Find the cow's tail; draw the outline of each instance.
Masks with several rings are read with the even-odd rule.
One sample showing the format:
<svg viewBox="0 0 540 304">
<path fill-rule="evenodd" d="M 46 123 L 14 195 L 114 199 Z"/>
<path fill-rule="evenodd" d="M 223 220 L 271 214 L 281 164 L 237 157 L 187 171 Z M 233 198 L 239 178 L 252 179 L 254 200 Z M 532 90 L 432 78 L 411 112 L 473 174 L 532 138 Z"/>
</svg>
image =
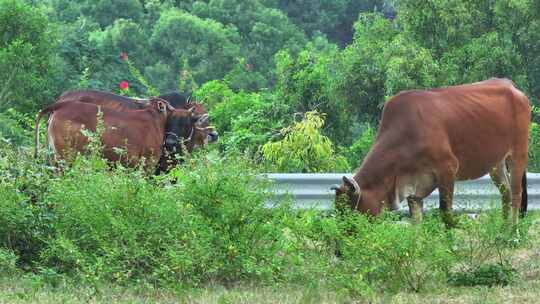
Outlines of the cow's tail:
<svg viewBox="0 0 540 304">
<path fill-rule="evenodd" d="M 54 104 L 49 106 L 40 111 L 37 115 L 35 122 L 35 130 L 34 137 L 35 143 L 34 154 L 34 158 L 37 158 L 39 150 L 39 143 L 40 145 L 39 136 L 39 127 L 40 121 L 43 116 L 48 114 L 54 111 L 59 108 L 63 104 L 56 103 Z"/>
<path fill-rule="evenodd" d="M 523 217 L 526 215 L 527 211 L 528 200 L 527 185 L 527 178 L 526 176 L 527 174 L 526 169 L 522 177 L 522 198 L 520 210 L 520 216 Z"/>
</svg>

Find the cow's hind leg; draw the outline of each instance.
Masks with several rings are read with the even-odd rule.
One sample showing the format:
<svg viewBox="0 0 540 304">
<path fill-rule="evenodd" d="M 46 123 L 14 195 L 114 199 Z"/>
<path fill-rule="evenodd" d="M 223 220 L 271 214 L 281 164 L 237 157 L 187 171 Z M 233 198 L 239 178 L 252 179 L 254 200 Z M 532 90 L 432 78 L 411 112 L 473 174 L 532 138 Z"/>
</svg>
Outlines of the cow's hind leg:
<svg viewBox="0 0 540 304">
<path fill-rule="evenodd" d="M 522 181 L 523 175 L 526 172 L 527 158 L 526 150 L 525 153 L 520 155 L 513 155 L 512 160 L 512 164 L 510 178 L 511 195 L 512 207 L 512 222 L 514 225 L 517 224 L 519 215 L 521 210 L 522 200 L 522 196 L 523 188 Z"/>
<path fill-rule="evenodd" d="M 490 172 L 490 176 L 495 185 L 498 189 L 502 197 L 502 211 L 504 219 L 508 219 L 509 211 L 510 213 L 511 200 L 510 185 L 510 181 L 505 159 L 494 168 Z"/>
<path fill-rule="evenodd" d="M 412 195 L 407 197 L 407 200 L 409 208 L 410 215 L 412 219 L 415 224 L 419 224 L 422 220 L 423 204 L 422 198 L 419 197 L 414 195 Z"/>
</svg>

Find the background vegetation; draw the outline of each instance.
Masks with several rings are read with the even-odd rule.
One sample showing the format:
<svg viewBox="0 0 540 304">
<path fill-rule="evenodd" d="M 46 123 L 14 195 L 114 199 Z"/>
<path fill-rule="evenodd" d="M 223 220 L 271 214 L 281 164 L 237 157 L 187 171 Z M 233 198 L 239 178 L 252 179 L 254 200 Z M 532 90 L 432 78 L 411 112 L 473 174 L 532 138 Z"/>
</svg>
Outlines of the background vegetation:
<svg viewBox="0 0 540 304">
<path fill-rule="evenodd" d="M 472 82 L 494 77 L 509 77 L 537 104 L 540 88 L 540 4 L 538 0 L 482 1 L 342 0 L 335 1 L 221 0 L 178 1 L 166 0 L 79 1 L 47 0 L 36 1 L 0 0 L 0 80 L 0 135 L 17 144 L 26 143 L 27 117 L 32 118 L 43 105 L 50 103 L 62 92 L 69 89 L 90 88 L 118 92 L 121 80 L 129 83 L 128 95 L 145 96 L 174 91 L 189 92 L 205 103 L 222 137 L 218 147 L 220 151 L 249 152 L 254 159 L 264 161 L 261 147 L 268 142 L 280 141 L 288 134 L 281 130 L 301 121 L 303 113 L 315 111 L 324 116 L 325 123 L 312 131 L 328 138 L 316 144 L 316 151 L 329 151 L 321 145 L 331 144 L 334 164 L 324 164 L 327 153 L 311 155 L 320 166 L 312 162 L 287 168 L 273 161 L 273 171 L 318 172 L 328 170 L 351 170 L 357 167 L 373 139 L 384 101 L 400 90 L 437 87 Z M 540 170 L 538 146 L 532 143 L 530 170 Z M 274 145 L 275 160 L 291 151 Z"/>
</svg>

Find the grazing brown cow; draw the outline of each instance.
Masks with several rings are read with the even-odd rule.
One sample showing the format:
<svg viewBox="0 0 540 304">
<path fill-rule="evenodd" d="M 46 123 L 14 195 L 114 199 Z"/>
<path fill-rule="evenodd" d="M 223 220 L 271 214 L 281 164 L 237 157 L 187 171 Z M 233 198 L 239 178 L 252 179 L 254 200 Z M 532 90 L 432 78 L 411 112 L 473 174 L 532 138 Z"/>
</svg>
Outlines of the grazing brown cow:
<svg viewBox="0 0 540 304">
<path fill-rule="evenodd" d="M 188 97 L 184 95 L 176 93 L 163 94 L 158 97 L 169 102 L 174 108 L 190 110 L 195 114 L 195 128 L 191 129 L 192 131 L 184 140 L 180 140 L 183 135 L 178 132 L 186 126 L 179 126 L 169 123 L 166 126 L 166 134 L 163 153 L 156 173 L 165 172 L 171 167 L 175 165 L 178 161 L 177 155 L 182 155 L 184 146 L 189 153 L 198 148 L 204 146 L 210 142 L 214 142 L 218 140 L 218 134 L 209 123 L 208 114 L 202 105 L 198 103 L 190 102 Z M 90 90 L 79 90 L 65 92 L 58 98 L 57 102 L 75 101 L 96 104 L 111 109 L 120 110 L 139 109 L 143 108 L 148 101 L 147 99 L 136 99 L 105 92 Z"/>
<path fill-rule="evenodd" d="M 488 173 L 501 191 L 503 198 L 503 212 L 507 218 L 511 200 L 513 224 L 517 222 L 518 211 L 526 213 L 526 171 L 528 156 L 528 140 L 531 109 L 528 98 L 508 79 L 491 79 L 477 83 L 423 91 L 417 90 L 402 92 L 392 98 L 385 104 L 379 129 L 374 144 L 357 172 L 352 179 L 344 177 L 341 187 L 336 187 L 336 204 L 344 198 L 354 210 L 375 216 L 385 207 L 396 209 L 402 200 L 407 199 L 412 217 L 420 222 L 422 211 L 422 200 L 438 187 L 440 197 L 440 209 L 447 224 L 451 224 L 452 201 L 455 181 L 476 179 Z"/>
<path fill-rule="evenodd" d="M 47 126 L 48 142 L 53 149 L 57 159 L 70 159 L 71 153 L 85 151 L 88 144 L 88 137 L 81 131 L 85 128 L 95 133 L 98 120 L 98 111 L 101 111 L 104 129 L 102 134 L 103 154 L 105 158 L 113 162 L 119 161 L 128 166 L 136 166 L 143 158 L 145 162 L 145 168 L 154 170 L 161 156 L 165 133 L 166 125 L 170 123 L 184 127 L 183 134 L 188 134 L 193 127 L 192 111 L 172 108 L 167 102 L 156 97 L 140 109 L 119 110 L 101 107 L 95 104 L 75 101 L 57 102 L 41 111 L 36 120 L 36 155 L 39 148 L 39 121 L 43 115 L 50 114 Z M 125 153 L 119 153 L 118 148 L 125 149 Z"/>
</svg>

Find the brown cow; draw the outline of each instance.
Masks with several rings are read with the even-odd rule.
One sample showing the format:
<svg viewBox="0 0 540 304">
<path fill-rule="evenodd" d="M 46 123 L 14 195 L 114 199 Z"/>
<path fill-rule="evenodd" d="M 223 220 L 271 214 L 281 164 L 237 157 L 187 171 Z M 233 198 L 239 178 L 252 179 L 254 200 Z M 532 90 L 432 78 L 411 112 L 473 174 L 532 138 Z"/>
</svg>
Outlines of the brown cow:
<svg viewBox="0 0 540 304">
<path fill-rule="evenodd" d="M 182 140 L 179 140 L 182 135 L 177 131 L 183 129 L 183 126 L 177 126 L 169 123 L 166 127 L 166 138 L 164 146 L 165 147 L 156 173 L 165 172 L 178 162 L 177 155 L 182 155 L 184 146 L 189 153 L 198 148 L 204 146 L 209 142 L 214 142 L 218 140 L 218 133 L 209 124 L 208 114 L 202 105 L 198 103 L 190 102 L 186 96 L 176 93 L 163 94 L 158 97 L 169 102 L 174 108 L 190 110 L 195 114 L 195 127 L 189 135 Z M 93 90 L 78 90 L 65 92 L 58 98 L 57 102 L 75 101 L 96 104 L 111 109 L 119 110 L 140 109 L 144 107 L 148 100 L 131 98 L 110 93 Z"/>
<path fill-rule="evenodd" d="M 168 101 L 170 105 L 177 109 L 184 109 L 188 110 L 192 109 L 193 113 L 198 117 L 194 131 L 196 135 L 193 139 L 187 146 L 190 152 L 195 148 L 203 146 L 209 142 L 214 142 L 218 140 L 218 134 L 213 127 L 209 126 L 208 114 L 202 105 L 198 103 L 191 102 L 183 95 L 176 93 L 168 93 L 157 97 Z M 74 101 L 91 103 L 112 109 L 120 110 L 127 109 L 141 109 L 148 103 L 148 99 L 139 99 L 122 96 L 111 93 L 93 90 L 77 90 L 75 91 L 69 91 L 64 93 L 58 98 L 57 102 Z M 172 131 L 167 129 L 167 132 Z"/>
<path fill-rule="evenodd" d="M 156 97 L 141 109 L 119 110 L 104 108 L 94 104 L 74 101 L 56 103 L 46 108 L 39 113 L 36 122 L 36 155 L 39 148 L 39 121 L 43 115 L 50 114 L 47 126 L 47 133 L 49 144 L 53 149 L 57 159 L 70 159 L 70 153 L 85 151 L 88 144 L 88 137 L 81 131 L 85 128 L 95 133 L 97 124 L 98 111 L 102 112 L 104 129 L 102 134 L 103 154 L 105 158 L 113 162 L 119 161 L 128 166 L 134 166 L 144 159 L 146 169 L 154 169 L 161 156 L 165 133 L 166 125 L 170 123 L 185 128 L 181 132 L 186 135 L 193 130 L 192 111 L 172 108 L 167 102 Z M 125 149 L 125 155 L 118 152 L 118 148 Z"/>
<path fill-rule="evenodd" d="M 440 198 L 440 209 L 447 224 L 451 224 L 453 190 L 455 181 L 475 179 L 489 173 L 503 195 L 503 212 L 506 218 L 512 202 L 512 221 L 516 224 L 518 212 L 526 213 L 526 171 L 528 156 L 528 140 L 531 109 L 528 98 L 508 79 L 492 79 L 476 83 L 424 91 L 418 90 L 402 92 L 392 98 L 385 104 L 379 129 L 374 144 L 357 172 L 352 179 L 345 177 L 341 186 L 336 188 L 336 204 L 344 198 L 354 210 L 375 216 L 385 207 L 396 209 L 402 200 L 407 199 L 412 218 L 420 222 L 422 211 L 422 200 L 438 187 Z M 510 173 L 508 178 L 507 163 Z"/>
</svg>

